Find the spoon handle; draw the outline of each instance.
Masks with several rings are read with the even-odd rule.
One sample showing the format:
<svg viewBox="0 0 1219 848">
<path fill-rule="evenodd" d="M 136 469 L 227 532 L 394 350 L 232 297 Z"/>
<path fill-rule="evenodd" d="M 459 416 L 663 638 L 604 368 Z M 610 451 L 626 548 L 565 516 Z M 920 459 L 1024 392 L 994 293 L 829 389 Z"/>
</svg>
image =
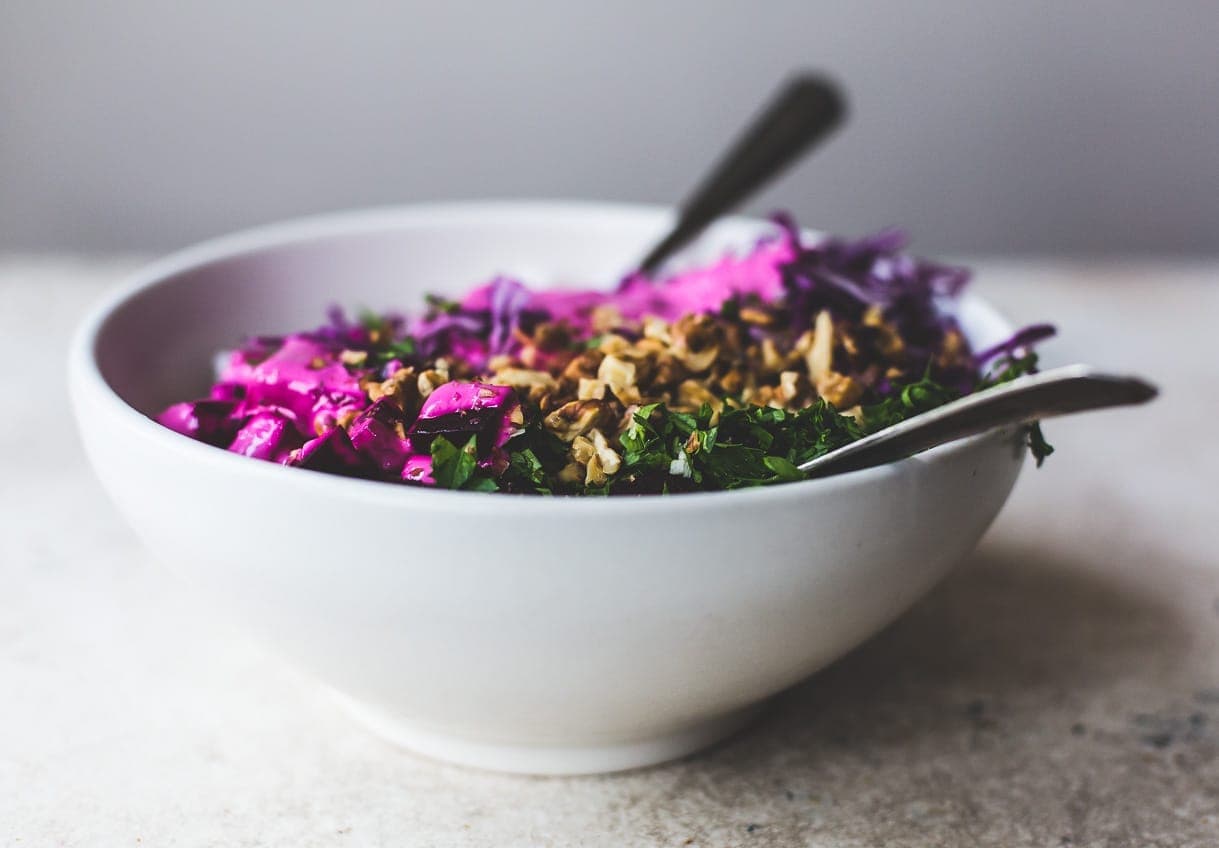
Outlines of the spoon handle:
<svg viewBox="0 0 1219 848">
<path fill-rule="evenodd" d="M 998 427 L 1114 406 L 1143 403 L 1155 397 L 1159 390 L 1138 378 L 1099 373 L 1085 365 L 1073 365 L 1021 377 L 1006 383 L 974 393 L 874 433 L 799 466 L 810 477 L 822 477 L 888 463 L 939 445 Z"/>
<path fill-rule="evenodd" d="M 844 101 L 837 88 L 828 80 L 810 75 L 802 75 L 791 80 L 755 120 L 682 207 L 676 225 L 647 255 L 638 268 L 644 274 L 653 271 L 668 257 L 695 237 L 714 220 L 734 207 L 792 163 L 816 141 L 840 123 L 845 112 Z"/>
</svg>

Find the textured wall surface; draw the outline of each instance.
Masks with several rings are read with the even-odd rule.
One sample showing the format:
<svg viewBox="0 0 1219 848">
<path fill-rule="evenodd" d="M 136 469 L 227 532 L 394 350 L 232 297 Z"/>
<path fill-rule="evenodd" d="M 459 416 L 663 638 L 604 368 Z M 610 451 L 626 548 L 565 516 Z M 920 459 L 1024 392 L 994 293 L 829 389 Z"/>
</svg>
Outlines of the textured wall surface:
<svg viewBox="0 0 1219 848">
<path fill-rule="evenodd" d="M 864 0 L 852 3 L 618 0 L 612 3 L 243 2 L 165 3 L 131 0 L 89 5 L 65 0 L 3 0 L 0 4 L 0 248 L 162 249 L 269 219 L 348 206 L 484 196 L 582 197 L 669 202 L 678 200 L 783 73 L 799 65 L 830 69 L 847 84 L 855 105 L 850 130 L 753 205 L 755 211 L 791 206 L 811 225 L 851 233 L 896 222 L 911 226 L 922 249 L 978 253 L 1219 252 L 1219 4 L 1204 2 L 1141 3 Z"/>
</svg>

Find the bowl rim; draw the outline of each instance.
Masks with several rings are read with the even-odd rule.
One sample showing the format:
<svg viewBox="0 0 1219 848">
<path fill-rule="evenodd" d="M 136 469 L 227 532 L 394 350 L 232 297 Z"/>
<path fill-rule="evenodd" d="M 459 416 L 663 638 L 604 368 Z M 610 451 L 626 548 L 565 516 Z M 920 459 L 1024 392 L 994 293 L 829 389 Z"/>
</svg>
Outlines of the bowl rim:
<svg viewBox="0 0 1219 848">
<path fill-rule="evenodd" d="M 531 216 L 552 220 L 581 215 L 609 216 L 635 220 L 650 218 L 660 224 L 676 215 L 673 206 L 582 200 L 525 200 L 497 199 L 431 202 L 353 209 L 285 220 L 211 238 L 151 261 L 132 273 L 99 300 L 78 323 L 68 350 L 69 386 L 78 425 L 83 431 L 98 411 L 160 448 L 180 456 L 183 462 L 214 464 L 232 479 L 273 482 L 273 475 L 291 474 L 294 487 L 327 496 L 379 501 L 398 499 L 404 508 L 447 511 L 456 507 L 473 516 L 486 512 L 531 514 L 555 511 L 611 510 L 617 513 L 645 513 L 659 507 L 672 511 L 699 510 L 713 504 L 761 505 L 762 501 L 835 494 L 869 485 L 894 485 L 915 476 L 924 465 L 951 459 L 981 442 L 1003 439 L 1012 428 L 1000 428 L 962 439 L 889 464 L 816 479 L 733 490 L 683 493 L 679 496 L 648 494 L 625 496 L 508 496 L 403 485 L 318 472 L 301 475 L 302 470 L 249 458 L 185 437 L 161 425 L 129 404 L 111 387 L 98 366 L 96 352 L 102 332 L 111 316 L 142 293 L 165 283 L 169 278 L 204 265 L 269 248 L 338 235 L 363 233 L 449 219 L 457 221 L 490 214 L 525 219 Z M 986 300 L 968 292 L 962 299 L 1010 332 L 1011 324 Z M 761 226 L 765 219 L 732 215 L 721 221 L 731 226 Z"/>
</svg>

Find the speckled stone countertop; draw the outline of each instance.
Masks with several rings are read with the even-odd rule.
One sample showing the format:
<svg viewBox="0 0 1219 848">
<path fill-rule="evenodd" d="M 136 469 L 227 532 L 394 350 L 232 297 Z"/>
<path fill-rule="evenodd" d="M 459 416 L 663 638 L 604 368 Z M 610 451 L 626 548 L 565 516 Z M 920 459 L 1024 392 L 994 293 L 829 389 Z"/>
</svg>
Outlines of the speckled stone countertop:
<svg viewBox="0 0 1219 848">
<path fill-rule="evenodd" d="M 667 766 L 605 778 L 531 779 L 474 772 L 427 761 L 388 745 L 355 724 L 321 689 L 215 622 L 147 557 L 84 466 L 64 398 L 62 351 L 71 326 L 88 303 L 132 265 L 131 261 L 0 257 L 0 374 L 5 414 L 0 417 L 0 844 L 8 846 L 683 846 L 1219 846 L 1219 493 L 1219 374 L 1214 346 L 1219 318 L 1219 263 L 1110 265 L 982 262 L 977 287 L 1017 320 L 1056 319 L 1063 337 L 1045 348 L 1051 362 L 1084 361 L 1148 374 L 1165 388 L 1154 407 L 1049 423 L 1046 432 L 1059 451 L 1041 471 L 1027 469 L 1010 504 L 972 559 L 901 620 L 839 663 L 779 699 L 757 725 L 707 753 Z"/>
</svg>

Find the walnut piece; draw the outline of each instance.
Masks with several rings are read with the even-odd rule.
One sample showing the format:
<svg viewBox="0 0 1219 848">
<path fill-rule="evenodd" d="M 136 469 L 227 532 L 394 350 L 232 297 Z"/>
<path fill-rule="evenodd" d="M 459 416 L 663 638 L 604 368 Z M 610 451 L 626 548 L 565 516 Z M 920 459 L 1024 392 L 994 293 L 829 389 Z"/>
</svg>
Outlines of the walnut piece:
<svg viewBox="0 0 1219 848">
<path fill-rule="evenodd" d="M 543 420 L 544 426 L 565 442 L 572 442 L 576 437 L 580 436 L 612 419 L 612 413 L 606 401 L 598 400 L 576 400 L 567 403 L 547 415 Z"/>
<path fill-rule="evenodd" d="M 827 310 L 823 310 L 817 316 L 814 323 L 812 343 L 806 358 L 808 372 L 813 383 L 819 386 L 822 379 L 831 371 L 833 359 L 833 348 L 834 338 L 832 318 Z"/>
<path fill-rule="evenodd" d="M 577 399 L 582 400 L 603 400 L 607 389 L 607 385 L 603 380 L 581 377 L 578 382 L 577 395 Z"/>
<path fill-rule="evenodd" d="M 851 377 L 832 371 L 822 377 L 816 384 L 818 394 L 837 409 L 845 409 L 856 405 L 862 396 L 863 392 L 863 387 Z"/>
<path fill-rule="evenodd" d="M 784 403 L 786 407 L 791 407 L 802 393 L 803 386 L 801 380 L 802 375 L 795 371 L 783 371 L 780 375 L 779 385 L 776 391 L 776 397 Z"/>
<path fill-rule="evenodd" d="M 387 397 L 403 410 L 409 412 L 414 410 L 416 401 L 421 400 L 416 384 L 415 371 L 410 367 L 403 367 L 394 372 L 389 378 L 380 382 L 370 382 L 364 386 L 371 401 L 375 402 L 383 397 Z"/>
<path fill-rule="evenodd" d="M 597 378 L 608 386 L 609 390 L 624 404 L 637 403 L 641 400 L 640 392 L 636 384 L 637 369 L 635 364 L 620 358 L 615 355 L 607 355 L 602 361 L 598 369 Z"/>
<path fill-rule="evenodd" d="M 488 382 L 497 385 L 508 386 L 523 394 L 535 403 L 539 402 L 544 396 L 558 389 L 558 381 L 547 372 L 520 368 L 504 368 L 493 374 Z"/>
<path fill-rule="evenodd" d="M 586 436 L 582 435 L 573 440 L 570 453 L 573 461 L 585 467 L 585 484 L 590 485 L 603 485 L 609 476 L 617 472 L 621 465 L 621 458 L 609 445 L 603 433 L 597 429 L 591 429 Z"/>
<path fill-rule="evenodd" d="M 703 382 L 691 379 L 682 382 L 678 387 L 677 399 L 679 411 L 698 412 L 704 403 L 710 405 L 714 412 L 711 423 L 718 423 L 719 413 L 723 410 L 724 402 L 710 391 Z"/>
</svg>

